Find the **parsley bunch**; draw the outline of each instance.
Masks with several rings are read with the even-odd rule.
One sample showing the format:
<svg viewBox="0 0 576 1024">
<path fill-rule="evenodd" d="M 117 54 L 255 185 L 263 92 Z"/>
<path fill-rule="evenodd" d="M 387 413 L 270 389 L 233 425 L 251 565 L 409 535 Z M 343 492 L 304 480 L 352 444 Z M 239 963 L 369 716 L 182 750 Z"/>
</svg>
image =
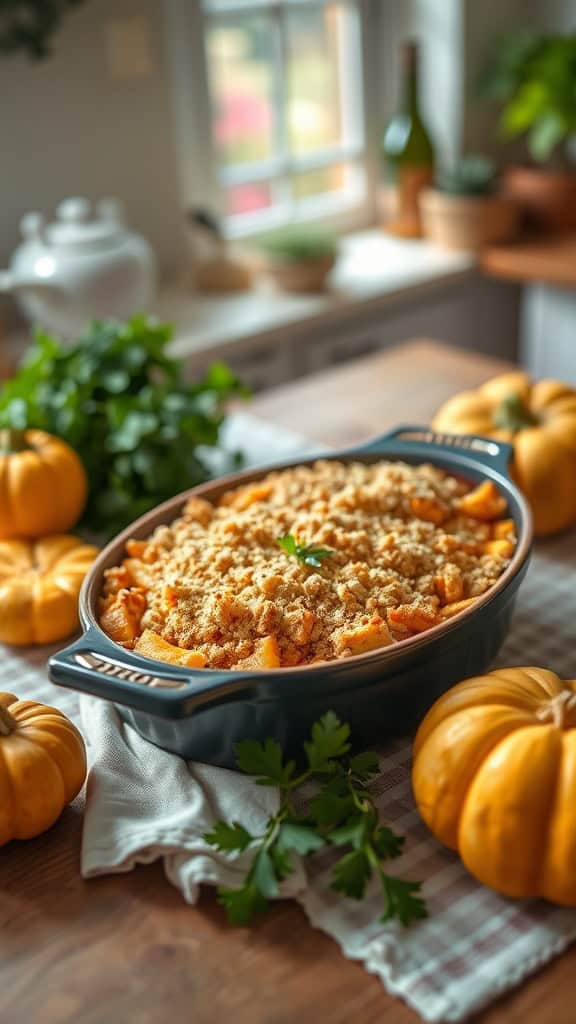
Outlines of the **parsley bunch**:
<svg viewBox="0 0 576 1024">
<path fill-rule="evenodd" d="M 244 393 L 239 381 L 223 362 L 212 365 L 203 379 L 190 385 L 185 379 L 183 363 L 169 356 L 166 350 L 172 333 L 171 328 L 140 315 L 123 324 L 115 321 L 94 322 L 74 344 L 66 344 L 40 330 L 19 371 L 0 391 L 0 427 L 43 429 L 64 439 L 76 450 L 86 468 L 89 484 L 89 495 L 83 525 L 109 536 L 160 502 L 210 477 L 201 447 L 216 447 L 228 397 Z"/>
<path fill-rule="evenodd" d="M 377 808 L 368 786 L 378 771 L 377 754 L 368 752 L 350 756 L 349 726 L 340 722 L 334 712 L 328 712 L 313 726 L 310 740 L 304 744 L 307 768 L 297 773 L 295 760 L 285 761 L 279 743 L 269 738 L 263 743 L 247 739 L 236 746 L 238 767 L 245 773 L 256 776 L 257 785 L 278 787 L 280 794 L 279 810 L 270 817 L 262 835 L 252 835 L 239 823 L 218 821 L 204 839 L 219 851 L 237 853 L 251 849 L 254 855 L 243 886 L 238 889 L 218 889 L 219 902 L 225 907 L 230 924 L 246 925 L 255 913 L 266 910 L 268 900 L 278 894 L 280 882 L 294 870 L 292 854 L 307 855 L 329 845 L 346 850 L 334 864 L 332 888 L 358 901 L 363 897 L 369 880 L 375 875 L 380 883 L 384 905 L 381 921 L 396 919 L 405 926 L 426 916 L 425 905 L 420 895 L 421 883 L 401 880 L 387 873 L 383 862 L 401 855 L 405 840 L 387 827 L 379 824 Z M 293 803 L 294 790 L 310 779 L 319 780 L 320 787 L 305 813 L 299 815 Z"/>
</svg>

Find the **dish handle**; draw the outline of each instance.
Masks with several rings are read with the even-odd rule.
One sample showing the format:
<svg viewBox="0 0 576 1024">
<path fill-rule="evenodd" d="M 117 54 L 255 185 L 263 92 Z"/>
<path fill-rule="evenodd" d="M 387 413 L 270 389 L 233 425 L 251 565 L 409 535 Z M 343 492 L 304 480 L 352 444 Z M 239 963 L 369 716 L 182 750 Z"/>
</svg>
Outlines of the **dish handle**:
<svg viewBox="0 0 576 1024">
<path fill-rule="evenodd" d="M 418 454 L 420 449 L 423 456 L 431 452 L 445 453 L 451 450 L 459 451 L 485 468 L 492 468 L 504 476 L 510 477 L 509 468 L 513 453 L 513 446 L 505 442 L 475 435 L 458 435 L 434 431 L 430 427 L 418 425 L 402 425 L 355 448 L 360 453 L 369 453 L 384 454 L 393 450 L 395 454 L 401 454 L 404 449 L 407 454 Z"/>
<path fill-rule="evenodd" d="M 92 627 L 72 644 L 52 656 L 48 661 L 49 677 L 53 683 L 120 704 L 156 716 L 170 718 L 184 718 L 216 704 L 227 703 L 246 697 L 255 689 L 254 674 L 188 668 L 142 658 L 127 651 L 121 651 Z M 148 669 L 143 668 L 144 661 L 149 665 Z"/>
</svg>

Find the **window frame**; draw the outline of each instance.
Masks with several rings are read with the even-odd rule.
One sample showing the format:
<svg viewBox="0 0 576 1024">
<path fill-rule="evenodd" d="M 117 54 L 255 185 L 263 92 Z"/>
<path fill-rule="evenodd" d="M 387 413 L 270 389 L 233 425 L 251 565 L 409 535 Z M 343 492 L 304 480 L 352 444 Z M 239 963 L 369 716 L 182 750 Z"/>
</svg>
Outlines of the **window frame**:
<svg viewBox="0 0 576 1024">
<path fill-rule="evenodd" d="M 285 174 L 319 167 L 319 160 L 330 164 L 345 162 L 347 153 L 353 165 L 362 165 L 364 179 L 363 194 L 348 206 L 339 193 L 299 201 L 297 210 L 292 207 L 287 221 L 285 205 L 261 213 L 234 218 L 225 215 L 224 184 L 256 180 L 252 170 L 219 169 L 212 131 L 212 115 L 209 80 L 204 37 L 207 17 L 213 18 L 242 9 L 248 11 L 279 9 L 282 3 L 262 0 L 220 0 L 221 13 L 207 13 L 202 0 L 167 0 L 166 15 L 168 68 L 171 78 L 176 130 L 181 197 L 186 206 L 205 207 L 221 216 L 224 233 L 231 238 L 248 237 L 287 223 L 326 224 L 338 230 L 349 230 L 373 223 L 376 209 L 376 189 L 378 178 L 378 128 L 373 131 L 378 118 L 376 60 L 379 23 L 378 10 L 379 0 L 350 0 L 358 10 L 359 45 L 359 66 L 356 75 L 362 110 L 362 123 L 357 139 L 351 138 L 347 146 L 331 148 L 310 157 L 287 158 L 282 166 Z M 280 161 L 276 158 L 258 164 L 263 175 L 266 163 L 271 169 L 280 167 Z M 306 4 L 310 0 L 289 0 L 284 6 Z M 314 0 L 314 3 L 327 4 L 331 0 Z"/>
</svg>

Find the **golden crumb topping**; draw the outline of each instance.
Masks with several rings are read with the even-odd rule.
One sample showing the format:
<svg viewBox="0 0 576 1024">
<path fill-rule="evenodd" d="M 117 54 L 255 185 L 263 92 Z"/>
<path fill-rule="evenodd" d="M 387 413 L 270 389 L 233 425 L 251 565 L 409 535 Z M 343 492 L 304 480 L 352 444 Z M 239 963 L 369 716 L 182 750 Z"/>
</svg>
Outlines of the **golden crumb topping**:
<svg viewBox="0 0 576 1024">
<path fill-rule="evenodd" d="M 457 613 L 493 585 L 509 563 L 516 541 L 513 520 L 504 518 L 507 504 L 491 481 L 475 486 L 428 464 L 413 466 L 401 462 L 351 463 L 325 460 L 269 473 L 263 479 L 240 486 L 224 494 L 216 505 L 194 495 L 173 524 L 158 527 L 146 541 L 129 541 L 122 565 L 107 571 L 101 604 L 100 625 L 114 640 L 157 660 L 214 668 L 275 668 L 348 657 L 391 644 L 423 631 Z"/>
</svg>

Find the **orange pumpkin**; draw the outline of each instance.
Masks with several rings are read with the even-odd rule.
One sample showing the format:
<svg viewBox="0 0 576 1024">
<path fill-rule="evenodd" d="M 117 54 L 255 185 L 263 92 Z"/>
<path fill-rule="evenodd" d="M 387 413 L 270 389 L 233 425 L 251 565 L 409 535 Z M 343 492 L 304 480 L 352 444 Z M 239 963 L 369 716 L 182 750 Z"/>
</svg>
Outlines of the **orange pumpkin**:
<svg viewBox="0 0 576 1024">
<path fill-rule="evenodd" d="M 83 510 L 87 494 L 87 483 L 85 471 L 77 454 L 62 440 L 39 430 L 18 431 L 5 429 L 0 431 L 0 538 L 34 537 L 67 531 L 75 525 Z"/>
<path fill-rule="evenodd" d="M 57 709 L 29 701 L 21 701 L 12 694 L 0 692 L 0 847 L 13 839 L 27 839 L 37 836 L 52 826 L 68 803 L 73 800 L 82 787 L 86 774 L 86 755 L 83 739 L 73 724 Z"/>
<path fill-rule="evenodd" d="M 468 870 L 484 884 L 512 898 L 543 897 L 564 905 L 576 906 L 576 680 L 564 681 L 549 670 L 529 667 L 502 669 L 464 681 L 441 697 L 423 719 L 415 739 L 412 780 L 415 798 L 422 818 L 442 844 L 458 851 Z"/>
<path fill-rule="evenodd" d="M 453 397 L 439 411 L 433 419 L 433 428 L 442 432 L 460 434 L 477 434 L 510 442 L 515 447 L 511 473 L 531 504 L 536 535 L 543 536 L 556 532 L 576 522 L 576 390 L 565 384 L 552 380 L 531 381 L 526 372 L 516 371 L 492 379 L 475 391 L 464 392 Z"/>
<path fill-rule="evenodd" d="M 78 627 L 78 596 L 82 582 L 97 553 L 97 548 L 72 535 L 56 535 L 33 542 L 20 540 L 0 541 L 0 642 L 17 645 L 44 644 L 65 638 Z"/>
</svg>

